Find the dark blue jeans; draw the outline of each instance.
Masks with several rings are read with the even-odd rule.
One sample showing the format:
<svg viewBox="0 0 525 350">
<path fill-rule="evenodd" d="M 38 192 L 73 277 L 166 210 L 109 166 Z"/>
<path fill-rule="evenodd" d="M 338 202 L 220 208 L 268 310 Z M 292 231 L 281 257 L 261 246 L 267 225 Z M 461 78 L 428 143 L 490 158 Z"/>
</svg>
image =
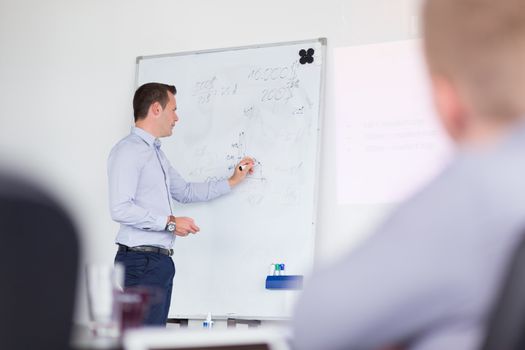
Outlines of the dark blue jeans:
<svg viewBox="0 0 525 350">
<path fill-rule="evenodd" d="M 171 299 L 173 280 L 175 273 L 175 268 L 172 258 L 163 254 L 144 252 L 118 251 L 115 258 L 115 263 L 121 263 L 125 269 L 125 288 L 130 287 L 143 286 L 156 288 L 163 292 L 154 296 L 154 300 L 144 321 L 144 325 L 166 325 Z"/>
</svg>

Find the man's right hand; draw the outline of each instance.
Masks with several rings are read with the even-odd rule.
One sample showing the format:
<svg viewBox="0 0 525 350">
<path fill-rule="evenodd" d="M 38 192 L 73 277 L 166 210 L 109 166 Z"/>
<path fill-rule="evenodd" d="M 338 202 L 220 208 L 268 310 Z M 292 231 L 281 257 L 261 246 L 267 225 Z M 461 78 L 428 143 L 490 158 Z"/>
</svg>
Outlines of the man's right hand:
<svg viewBox="0 0 525 350">
<path fill-rule="evenodd" d="M 175 235 L 184 237 L 191 233 L 195 234 L 196 233 L 200 231 L 200 228 L 196 225 L 195 224 L 193 219 L 188 217 L 175 217 L 175 221 L 176 225 L 175 230 Z"/>
</svg>

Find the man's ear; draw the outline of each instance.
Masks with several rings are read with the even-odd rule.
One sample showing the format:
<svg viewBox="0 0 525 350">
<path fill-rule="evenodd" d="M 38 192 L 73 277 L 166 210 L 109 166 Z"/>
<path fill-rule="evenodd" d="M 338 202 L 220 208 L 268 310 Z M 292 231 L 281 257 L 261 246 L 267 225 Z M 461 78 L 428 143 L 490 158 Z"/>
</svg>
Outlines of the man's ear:
<svg viewBox="0 0 525 350">
<path fill-rule="evenodd" d="M 444 128 L 452 139 L 456 143 L 462 140 L 465 136 L 468 119 L 467 121 L 468 115 L 466 107 L 457 87 L 448 79 L 444 77 L 435 75 L 431 77 L 434 103 L 441 122 Z"/>
<path fill-rule="evenodd" d="M 160 114 L 162 111 L 163 110 L 161 104 L 157 101 L 150 105 L 150 111 L 151 115 L 156 116 L 160 115 Z"/>
</svg>

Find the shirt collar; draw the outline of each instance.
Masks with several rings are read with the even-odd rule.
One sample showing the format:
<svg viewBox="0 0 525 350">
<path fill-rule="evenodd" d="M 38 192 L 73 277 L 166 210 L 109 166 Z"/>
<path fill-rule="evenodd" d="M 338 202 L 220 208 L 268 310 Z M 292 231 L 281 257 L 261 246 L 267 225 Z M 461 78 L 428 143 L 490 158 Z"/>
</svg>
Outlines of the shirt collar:
<svg viewBox="0 0 525 350">
<path fill-rule="evenodd" d="M 153 146 L 159 149 L 161 145 L 161 141 L 157 138 L 156 138 L 152 135 L 146 131 L 138 127 L 133 127 L 131 131 L 134 135 L 135 134 L 145 141 L 149 146 Z"/>
</svg>

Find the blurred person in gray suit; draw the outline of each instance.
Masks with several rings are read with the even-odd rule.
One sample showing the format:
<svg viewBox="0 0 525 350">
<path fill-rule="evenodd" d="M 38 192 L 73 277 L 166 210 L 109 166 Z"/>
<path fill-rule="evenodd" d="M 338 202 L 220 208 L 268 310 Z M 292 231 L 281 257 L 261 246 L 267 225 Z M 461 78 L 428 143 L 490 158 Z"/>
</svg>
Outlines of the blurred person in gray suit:
<svg viewBox="0 0 525 350">
<path fill-rule="evenodd" d="M 457 146 L 457 152 L 453 161 L 435 180 L 403 204 L 360 246 L 336 263 L 313 273 L 296 307 L 293 330 L 295 349 L 383 349 L 392 347 L 416 350 L 456 350 L 475 349 L 480 346 L 489 313 L 513 251 L 520 240 L 525 224 L 525 0 L 427 0 L 423 6 L 424 50 L 431 79 L 433 96 L 441 122 Z"/>
<path fill-rule="evenodd" d="M 78 240 L 76 228 L 65 209 L 45 191 L 31 180 L 23 180 L 20 175 L 1 173 L 0 179 L 0 348 L 12 350 L 49 349 L 58 350 L 69 349 L 73 318 L 78 262 Z"/>
</svg>

